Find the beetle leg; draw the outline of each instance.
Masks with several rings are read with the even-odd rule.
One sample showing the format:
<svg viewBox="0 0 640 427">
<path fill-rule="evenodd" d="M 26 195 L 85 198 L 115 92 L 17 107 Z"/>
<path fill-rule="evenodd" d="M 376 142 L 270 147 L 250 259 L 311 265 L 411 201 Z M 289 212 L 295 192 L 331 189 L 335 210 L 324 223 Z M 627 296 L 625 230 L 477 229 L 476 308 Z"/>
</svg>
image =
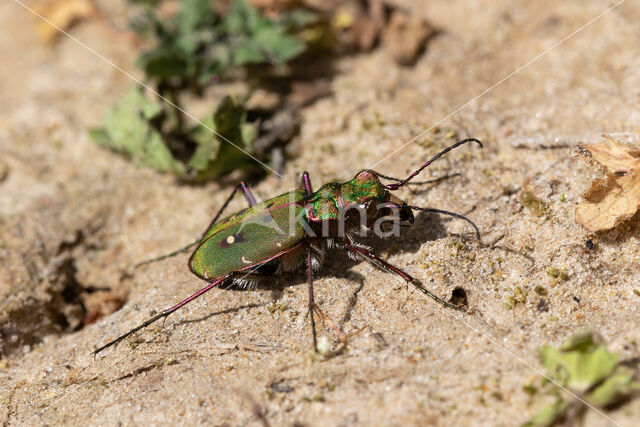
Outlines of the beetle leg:
<svg viewBox="0 0 640 427">
<path fill-rule="evenodd" d="M 244 181 L 240 181 L 239 185 L 240 185 L 243 191 L 245 197 L 250 207 L 256 205 L 257 203 L 255 197 L 252 192 L 248 186 Z"/>
<path fill-rule="evenodd" d="M 315 307 L 314 299 L 313 284 L 312 263 L 312 258 L 311 247 L 307 245 L 306 249 L 307 255 L 307 276 L 308 280 L 309 302 L 308 306 L 312 331 L 313 344 L 314 348 L 314 352 L 317 352 L 317 341 L 315 324 L 314 313 L 314 305 Z"/>
<path fill-rule="evenodd" d="M 302 175 L 302 186 L 305 191 L 306 191 L 307 195 L 307 196 L 311 196 L 313 193 L 313 191 L 310 179 L 309 173 L 305 171 Z"/>
<path fill-rule="evenodd" d="M 220 284 L 226 279 L 230 277 L 230 275 L 226 275 L 210 283 L 204 288 L 195 293 L 186 299 L 154 316 L 135 328 L 102 346 L 92 352 L 94 356 L 105 349 L 116 344 L 129 336 L 153 323 L 161 318 L 165 318 L 183 306 Z"/>
<path fill-rule="evenodd" d="M 237 191 L 241 188 L 247 201 L 249 206 L 253 206 L 257 203 L 255 197 L 248 186 L 244 181 L 240 181 L 233 190 L 232 192 L 210 223 L 205 232 L 209 230 L 213 224 L 215 224 Z M 186 251 L 200 242 L 204 236 L 204 233 L 202 237 L 186 246 L 167 254 L 143 261 L 134 265 L 134 269 L 144 265 L 170 258 L 181 253 Z"/>
<path fill-rule="evenodd" d="M 342 333 L 342 332 L 333 320 L 326 315 L 320 308 L 317 304 L 314 304 L 314 309 L 321 319 L 332 328 L 338 337 L 338 338 L 341 343 L 346 345 L 349 339 L 357 335 L 363 331 L 367 326 L 362 327 L 358 329 L 354 332 L 347 334 Z"/>
<path fill-rule="evenodd" d="M 240 189 L 242 189 L 246 200 L 250 207 L 255 205 L 257 203 L 255 197 L 248 186 L 244 181 L 240 181 L 233 190 L 218 212 L 214 217 L 207 228 L 206 227 L 205 232 L 203 235 L 198 241 L 193 243 L 192 245 L 199 243 L 211 226 L 216 223 L 232 199 L 236 192 Z"/>
<path fill-rule="evenodd" d="M 444 300 L 427 290 L 422 284 L 422 283 L 401 269 L 394 266 L 380 258 L 368 250 L 364 248 L 356 246 L 350 243 L 343 243 L 342 248 L 352 253 L 359 255 L 385 271 L 396 274 L 425 294 L 436 301 L 445 306 L 454 309 L 464 312 L 464 309 L 448 302 Z"/>
</svg>

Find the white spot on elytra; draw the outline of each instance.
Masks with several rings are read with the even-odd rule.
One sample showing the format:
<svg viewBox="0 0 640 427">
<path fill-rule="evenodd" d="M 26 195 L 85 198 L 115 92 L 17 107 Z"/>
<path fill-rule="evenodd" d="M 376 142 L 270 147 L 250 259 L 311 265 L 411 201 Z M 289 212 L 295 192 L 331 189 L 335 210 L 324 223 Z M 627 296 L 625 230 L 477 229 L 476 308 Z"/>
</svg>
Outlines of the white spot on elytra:
<svg viewBox="0 0 640 427">
<path fill-rule="evenodd" d="M 235 237 L 232 235 L 231 235 L 226 238 L 226 242 L 229 244 L 233 244 L 235 241 Z"/>
<path fill-rule="evenodd" d="M 277 247 L 282 247 L 282 244 L 280 242 L 276 242 Z"/>
<path fill-rule="evenodd" d="M 247 264 L 251 264 L 254 262 L 245 258 L 247 257 L 243 256 L 242 256 L 241 259 L 243 263 Z"/>
</svg>

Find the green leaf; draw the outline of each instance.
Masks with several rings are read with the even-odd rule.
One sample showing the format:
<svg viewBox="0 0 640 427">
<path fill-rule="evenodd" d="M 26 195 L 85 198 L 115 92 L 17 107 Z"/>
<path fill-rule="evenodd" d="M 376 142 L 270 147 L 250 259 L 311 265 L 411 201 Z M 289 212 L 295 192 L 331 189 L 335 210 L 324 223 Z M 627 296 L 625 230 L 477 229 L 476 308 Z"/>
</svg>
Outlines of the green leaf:
<svg viewBox="0 0 640 427">
<path fill-rule="evenodd" d="M 144 70 L 147 78 L 167 78 L 175 76 L 182 76 L 186 74 L 189 68 L 189 63 L 188 59 L 183 52 L 175 47 L 168 47 L 166 48 L 160 47 L 146 52 L 141 55 L 139 59 L 139 63 Z"/>
<path fill-rule="evenodd" d="M 570 389 L 573 393 L 584 396 L 585 400 L 595 407 L 607 408 L 622 403 L 636 393 L 640 392 L 640 383 L 634 379 L 634 372 L 629 368 L 618 364 L 619 355 L 608 351 L 597 334 L 590 333 L 576 334 L 567 340 L 558 348 L 543 345 L 539 350 L 541 363 L 546 368 L 548 375 L 558 381 L 561 385 Z M 546 426 L 557 423 L 568 407 L 569 403 L 563 400 L 558 396 L 556 401 L 539 413 L 526 424 L 526 426 Z"/>
<path fill-rule="evenodd" d="M 290 30 L 300 30 L 318 20 L 318 16 L 314 13 L 308 10 L 302 9 L 297 9 L 287 13 L 282 13 L 278 18 L 277 23 L 285 27 Z"/>
<path fill-rule="evenodd" d="M 178 29 L 184 34 L 188 34 L 207 24 L 212 24 L 213 20 L 213 14 L 208 0 L 182 0 L 180 10 L 176 18 Z"/>
<path fill-rule="evenodd" d="M 159 171 L 166 172 L 181 172 L 183 168 L 182 164 L 174 159 L 170 151 L 165 144 L 159 131 L 151 125 L 151 121 L 157 118 L 161 112 L 161 108 L 147 98 L 142 91 L 136 88 L 128 93 L 121 101 L 110 109 L 105 115 L 102 128 L 90 130 L 90 137 L 97 143 L 129 157 L 137 164 L 149 166 Z"/>
<path fill-rule="evenodd" d="M 603 344 L 600 336 L 595 334 L 591 332 L 583 332 L 581 333 L 575 334 L 568 338 L 561 346 L 561 350 L 566 351 L 572 351 L 589 352 L 594 350 Z"/>
<path fill-rule="evenodd" d="M 190 159 L 188 165 L 192 168 L 199 172 L 206 171 L 211 163 L 216 159 L 220 147 L 220 143 L 211 129 L 215 130 L 215 126 L 212 115 L 200 121 L 204 124 L 200 124 L 193 129 L 190 135 L 197 145 L 197 147 L 193 155 Z"/>
<path fill-rule="evenodd" d="M 275 26 L 270 26 L 255 33 L 253 40 L 260 48 L 270 55 L 270 59 L 275 59 L 278 64 L 284 63 L 300 54 L 306 48 L 304 43 L 289 36 L 285 33 L 283 29 Z"/>
<path fill-rule="evenodd" d="M 227 32 L 231 34 L 246 34 L 251 29 L 263 24 L 268 20 L 260 15 L 257 10 L 249 5 L 247 1 L 243 0 L 236 0 L 231 5 L 227 14 L 224 19 L 224 26 Z"/>
<path fill-rule="evenodd" d="M 594 390 L 586 396 L 586 400 L 592 405 L 600 407 L 607 407 L 616 405 L 623 402 L 629 398 L 634 394 L 640 392 L 640 383 L 633 380 L 632 373 L 627 370 L 618 369 L 612 376 L 608 378 Z"/>
<path fill-rule="evenodd" d="M 298 55 L 305 49 L 305 44 L 286 33 L 301 28 L 313 18 L 312 14 L 298 13 L 284 14 L 276 21 L 264 16 L 246 0 L 234 0 L 225 16 L 217 15 L 209 0 L 182 0 L 177 15 L 169 17 L 159 15 L 149 6 L 138 21 L 141 34 L 151 37 L 156 46 L 140 55 L 139 64 L 159 92 L 175 103 L 179 103 L 182 93 L 189 90 L 200 96 L 218 77 L 226 75 L 231 67 L 249 64 L 274 63 L 281 64 Z M 255 163 L 246 153 L 251 153 L 258 133 L 258 125 L 247 123 L 243 106 L 227 97 L 221 101 L 214 115 L 204 119 L 202 124 L 185 129 L 183 113 L 165 103 L 155 104 L 138 91 L 133 91 L 106 114 L 102 128 L 90 131 L 91 138 L 98 143 L 129 156 L 136 163 L 150 166 L 159 171 L 170 171 L 190 180 L 201 180 L 222 175 L 240 168 L 254 167 Z M 212 129 L 223 136 L 216 136 Z"/>
<path fill-rule="evenodd" d="M 561 420 L 569 406 L 569 403 L 561 399 L 556 399 L 554 402 L 547 406 L 539 412 L 532 418 L 530 420 L 523 424 L 523 427 L 548 427 L 553 425 L 557 422 Z"/>
<path fill-rule="evenodd" d="M 544 346 L 539 349 L 540 358 L 541 362 L 551 376 L 558 380 L 561 384 L 578 392 L 584 392 L 611 374 L 618 361 L 618 355 L 608 352 L 604 346 L 594 347 L 595 344 L 583 340 L 581 345 L 575 346 L 569 341 L 562 347 L 576 350 L 563 350 L 548 346 Z"/>
<path fill-rule="evenodd" d="M 197 144 L 196 151 L 188 163 L 189 167 L 195 171 L 195 175 L 188 178 L 195 180 L 202 180 L 226 174 L 240 168 L 251 167 L 253 160 L 240 149 L 250 153 L 257 133 L 255 126 L 246 122 L 246 114 L 242 105 L 227 95 L 220 103 L 213 117 L 205 119 L 203 123 L 207 126 L 199 125 L 193 129 L 190 135 Z M 221 137 L 214 134 L 211 129 L 215 130 Z"/>
<path fill-rule="evenodd" d="M 300 54 L 305 48 L 305 43 L 290 36 L 286 33 L 287 25 L 270 20 L 260 14 L 244 0 L 235 0 L 223 22 L 223 27 L 229 35 L 232 48 L 233 64 L 238 66 L 255 63 L 272 62 L 282 64 Z"/>
<path fill-rule="evenodd" d="M 244 45 L 238 46 L 233 50 L 233 64 L 237 66 L 254 63 L 261 63 L 265 61 L 265 57 L 263 52 L 258 44 L 253 42 L 254 41 L 248 40 Z"/>
<path fill-rule="evenodd" d="M 101 128 L 94 128 L 89 130 L 89 136 L 93 141 L 99 145 L 109 147 L 110 141 L 108 134 L 105 129 Z"/>
</svg>

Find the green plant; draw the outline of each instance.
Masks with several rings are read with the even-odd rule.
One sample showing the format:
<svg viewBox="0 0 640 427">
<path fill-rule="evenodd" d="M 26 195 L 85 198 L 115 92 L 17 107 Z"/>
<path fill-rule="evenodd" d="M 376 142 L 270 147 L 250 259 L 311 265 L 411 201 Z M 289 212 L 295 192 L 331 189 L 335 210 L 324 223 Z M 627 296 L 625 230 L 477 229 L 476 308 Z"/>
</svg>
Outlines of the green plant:
<svg viewBox="0 0 640 427">
<path fill-rule="evenodd" d="M 563 387 L 569 390 L 593 407 L 604 409 L 618 405 L 629 399 L 640 390 L 640 385 L 633 370 L 619 363 L 619 356 L 607 350 L 600 337 L 592 333 L 582 333 L 570 337 L 558 348 L 550 346 L 542 346 L 539 350 L 540 361 L 547 371 L 547 375 Z M 555 387 L 553 392 L 554 400 L 523 425 L 528 427 L 539 426 L 551 426 L 569 418 L 581 417 L 587 408 L 582 402 L 565 397 Z"/>
<path fill-rule="evenodd" d="M 167 19 L 160 19 L 151 7 L 135 25 L 138 32 L 155 40 L 155 45 L 140 56 L 139 63 L 147 78 L 153 80 L 161 94 L 169 94 L 173 91 L 187 88 L 198 94 L 211 83 L 211 78 L 224 76 L 232 69 L 252 64 L 282 65 L 306 50 L 304 42 L 289 35 L 290 32 L 298 30 L 312 19 L 312 14 L 299 13 L 281 16 L 275 21 L 262 15 L 244 0 L 237 0 L 232 3 L 225 15 L 219 15 L 212 10 L 208 0 L 182 0 L 180 12 Z"/>
<path fill-rule="evenodd" d="M 224 97 L 215 109 L 215 113 L 203 117 L 197 125 L 189 124 L 183 106 L 183 99 L 186 92 L 201 97 L 207 88 L 233 71 L 249 65 L 270 68 L 281 66 L 305 51 L 305 43 L 291 35 L 309 22 L 313 16 L 303 11 L 280 15 L 277 20 L 266 18 L 244 0 L 235 0 L 223 15 L 212 10 L 209 0 L 183 0 L 177 13 L 168 17 L 159 16 L 152 2 L 144 2 L 144 13 L 132 23 L 132 28 L 151 43 L 151 47 L 140 55 L 138 62 L 148 82 L 160 97 L 153 101 L 139 88 L 131 91 L 105 115 L 102 127 L 89 131 L 92 139 L 102 145 L 125 155 L 138 164 L 150 167 L 162 172 L 171 172 L 186 180 L 203 180 L 222 175 L 239 168 L 253 168 L 256 163 L 240 149 L 252 154 L 254 142 L 259 132 L 258 123 L 248 123 L 243 101 Z"/>
</svg>

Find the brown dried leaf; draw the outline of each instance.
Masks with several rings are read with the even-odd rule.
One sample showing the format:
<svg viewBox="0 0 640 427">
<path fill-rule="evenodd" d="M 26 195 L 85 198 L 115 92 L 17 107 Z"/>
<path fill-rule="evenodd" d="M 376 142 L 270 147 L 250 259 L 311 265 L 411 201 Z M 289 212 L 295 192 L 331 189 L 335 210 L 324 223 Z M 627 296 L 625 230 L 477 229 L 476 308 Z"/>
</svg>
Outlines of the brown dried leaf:
<svg viewBox="0 0 640 427">
<path fill-rule="evenodd" d="M 607 135 L 604 135 L 605 142 L 582 147 L 590 153 L 591 157 L 605 169 L 605 176 L 596 180 L 584 195 L 584 200 L 576 209 L 575 213 L 577 222 L 589 230 L 594 232 L 613 228 L 634 215 L 640 206 L 640 150 L 626 145 Z"/>
<path fill-rule="evenodd" d="M 96 14 L 96 10 L 93 4 L 90 0 L 42 0 L 34 5 L 34 10 L 48 21 L 39 19 L 36 24 L 36 32 L 41 39 L 47 43 L 52 43 L 62 34 L 55 26 L 65 31 L 75 24 L 84 19 L 90 18 Z"/>
</svg>

